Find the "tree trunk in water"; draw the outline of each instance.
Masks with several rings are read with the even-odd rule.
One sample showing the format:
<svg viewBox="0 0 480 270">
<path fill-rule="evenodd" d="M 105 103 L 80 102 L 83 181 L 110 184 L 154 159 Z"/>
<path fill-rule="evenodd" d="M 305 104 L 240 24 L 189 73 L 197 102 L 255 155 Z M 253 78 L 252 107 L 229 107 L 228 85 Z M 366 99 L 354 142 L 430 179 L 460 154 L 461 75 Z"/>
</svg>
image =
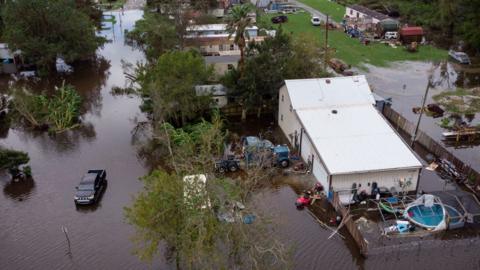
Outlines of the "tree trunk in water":
<svg viewBox="0 0 480 270">
<path fill-rule="evenodd" d="M 247 114 L 246 116 L 247 112 L 246 108 L 242 108 L 241 120 L 242 122 L 246 121 L 246 120 Z"/>
</svg>

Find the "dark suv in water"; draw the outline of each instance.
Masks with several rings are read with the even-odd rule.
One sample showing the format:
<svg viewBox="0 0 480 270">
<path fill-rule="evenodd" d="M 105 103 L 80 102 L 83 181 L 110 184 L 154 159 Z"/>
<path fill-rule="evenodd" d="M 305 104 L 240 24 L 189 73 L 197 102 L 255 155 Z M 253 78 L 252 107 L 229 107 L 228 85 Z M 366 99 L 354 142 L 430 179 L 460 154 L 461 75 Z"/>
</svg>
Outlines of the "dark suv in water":
<svg viewBox="0 0 480 270">
<path fill-rule="evenodd" d="M 76 192 L 74 198 L 75 204 L 92 204 L 98 201 L 99 198 L 106 185 L 106 170 L 89 170 L 82 178 L 81 182 L 76 188 Z"/>
</svg>

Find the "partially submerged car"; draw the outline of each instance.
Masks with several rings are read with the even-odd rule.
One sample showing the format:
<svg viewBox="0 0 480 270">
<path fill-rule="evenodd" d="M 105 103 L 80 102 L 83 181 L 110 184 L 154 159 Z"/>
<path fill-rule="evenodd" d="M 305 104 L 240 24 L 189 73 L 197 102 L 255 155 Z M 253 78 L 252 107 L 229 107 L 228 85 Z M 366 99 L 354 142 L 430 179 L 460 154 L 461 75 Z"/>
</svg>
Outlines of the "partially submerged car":
<svg viewBox="0 0 480 270">
<path fill-rule="evenodd" d="M 79 205 L 80 204 L 86 205 L 88 204 L 92 204 L 98 201 L 99 198 L 106 185 L 106 170 L 89 170 L 82 178 L 79 185 L 76 188 L 76 192 L 74 198 L 75 204 Z"/>
</svg>

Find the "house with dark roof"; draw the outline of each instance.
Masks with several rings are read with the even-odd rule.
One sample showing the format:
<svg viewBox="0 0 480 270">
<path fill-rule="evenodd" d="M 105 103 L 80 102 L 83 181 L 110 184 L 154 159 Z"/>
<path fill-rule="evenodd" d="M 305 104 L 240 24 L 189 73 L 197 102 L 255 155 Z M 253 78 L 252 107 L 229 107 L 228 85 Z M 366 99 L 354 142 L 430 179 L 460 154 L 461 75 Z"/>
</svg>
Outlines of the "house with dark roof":
<svg viewBox="0 0 480 270">
<path fill-rule="evenodd" d="M 375 24 L 385 19 L 389 18 L 388 16 L 379 12 L 375 11 L 363 6 L 354 4 L 356 5 L 347 6 L 345 16 L 350 18 L 354 18 L 366 20 L 371 20 L 372 23 Z"/>
</svg>

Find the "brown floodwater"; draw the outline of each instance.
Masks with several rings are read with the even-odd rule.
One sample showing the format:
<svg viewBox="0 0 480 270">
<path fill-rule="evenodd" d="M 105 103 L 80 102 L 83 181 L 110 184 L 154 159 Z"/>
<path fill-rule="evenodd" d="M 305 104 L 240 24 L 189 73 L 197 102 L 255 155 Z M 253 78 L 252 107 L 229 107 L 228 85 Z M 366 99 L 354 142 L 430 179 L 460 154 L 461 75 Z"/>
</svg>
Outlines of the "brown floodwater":
<svg viewBox="0 0 480 270">
<path fill-rule="evenodd" d="M 76 67 L 75 73 L 69 76 L 31 83 L 39 91 L 64 80 L 76 87 L 84 99 L 82 127 L 56 136 L 30 131 L 14 125 L 0 128 L 0 145 L 29 152 L 34 179 L 13 184 L 5 173 L 0 175 L 0 269 L 174 269 L 161 254 L 150 264 L 142 262 L 132 253 L 134 247 L 131 241 L 135 229 L 124 222 L 123 208 L 131 203 L 133 196 L 143 187 L 138 178 L 148 172 L 150 162 L 139 157 L 136 140 L 132 134 L 137 122 L 146 119 L 139 109 L 140 101 L 137 97 L 115 96 L 110 93 L 112 86 L 124 86 L 125 82 L 122 66 L 122 60 L 134 63 L 145 59 L 141 52 L 124 44 L 123 30 L 131 28 L 136 20 L 142 16 L 142 12 L 132 10 L 120 17 L 120 13 L 113 12 L 118 22 L 113 28 L 101 32 L 113 41 L 98 52 L 99 58 L 95 64 Z M 468 238 L 463 241 L 447 241 L 443 244 L 428 248 L 419 246 L 379 255 L 373 255 L 366 259 L 361 257 L 354 243 L 345 230 L 340 230 L 345 239 L 335 236 L 328 240 L 331 231 L 324 228 L 306 210 L 298 211 L 294 205 L 297 194 L 307 184 L 295 177 L 289 177 L 288 183 L 261 190 L 254 197 L 256 204 L 270 214 L 278 231 L 278 238 L 293 250 L 294 269 L 480 269 L 478 253 L 480 245 L 477 238 Z M 85 171 L 93 168 L 107 169 L 108 187 L 97 206 L 76 208 L 73 202 L 74 188 Z M 242 135 L 251 135 L 261 133 L 279 138 L 278 129 L 268 127 L 274 119 L 262 119 L 262 121 L 249 121 L 242 125 L 235 125 L 235 120 L 230 121 L 231 130 Z M 328 219 L 332 213 L 316 207 L 311 210 L 323 220 Z M 10 77 L 2 77 L 0 81 L 0 90 L 5 91 L 10 81 Z M 71 249 L 61 227 L 67 227 Z"/>
<path fill-rule="evenodd" d="M 83 127 L 56 136 L 15 128 L 0 133 L 0 145 L 29 152 L 33 174 L 33 181 L 10 183 L 6 174 L 0 176 L 0 261 L 0 269 L 144 269 L 153 268 L 160 269 L 166 266 L 165 261 L 159 257 L 151 264 L 142 263 L 132 254 L 133 245 L 130 240 L 134 231 L 132 227 L 124 222 L 123 207 L 129 204 L 133 197 L 142 187 L 139 177 L 146 174 L 147 170 L 142 161 L 137 158 L 136 146 L 132 144 L 132 131 L 137 121 L 144 118 L 139 109 L 140 99 L 123 96 L 111 96 L 110 91 L 112 86 L 124 86 L 125 82 L 121 60 L 134 63 L 144 59 L 143 53 L 124 44 L 123 30 L 132 28 L 135 21 L 142 17 L 142 11 L 126 11 L 122 17 L 118 12 L 112 12 L 117 18 L 117 23 L 113 28 L 101 32 L 112 41 L 99 50 L 97 63 L 76 67 L 74 74 L 60 78 L 45 80 L 30 84 L 39 91 L 51 85 L 58 84 L 64 79 L 79 91 L 84 101 Z M 103 168 L 107 170 L 108 187 L 97 206 L 76 208 L 73 201 L 75 187 L 87 169 Z M 67 228 L 71 246 L 70 255 L 62 226 Z M 10 77 L 3 77 L 1 85 L 4 91 Z"/>
<path fill-rule="evenodd" d="M 369 70 L 366 74 L 368 80 L 374 92 L 386 98 L 391 97 L 393 101 L 392 107 L 410 121 L 416 123 L 418 120 L 419 115 L 413 113 L 412 108 L 421 106 L 422 99 L 425 92 L 430 71 L 433 71 L 432 81 L 433 87 L 430 88 L 426 104 L 434 103 L 432 97 L 445 91 L 452 91 L 458 87 L 467 88 L 476 87 L 480 86 L 480 62 L 477 59 L 472 66 L 466 66 L 447 61 L 438 63 L 422 62 L 410 62 L 394 63 L 388 68 L 369 66 Z M 464 143 L 454 144 L 448 144 L 447 149 L 453 153 L 465 163 L 480 172 L 480 141 L 469 144 Z M 439 125 L 441 118 L 434 118 L 424 114 L 419 128 L 438 142 L 445 146 L 442 136 L 442 132 L 446 130 Z M 477 113 L 472 119 L 466 121 L 473 126 L 480 124 L 480 114 Z"/>
</svg>

